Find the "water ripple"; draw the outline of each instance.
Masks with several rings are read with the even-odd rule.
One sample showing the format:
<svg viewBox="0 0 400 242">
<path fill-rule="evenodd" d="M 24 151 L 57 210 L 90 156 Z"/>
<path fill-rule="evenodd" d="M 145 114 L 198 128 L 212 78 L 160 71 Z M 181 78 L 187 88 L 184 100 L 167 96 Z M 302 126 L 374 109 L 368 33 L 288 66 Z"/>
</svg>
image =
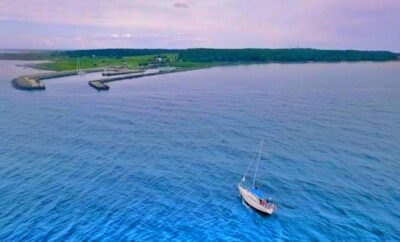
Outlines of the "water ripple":
<svg viewBox="0 0 400 242">
<path fill-rule="evenodd" d="M 31 240 L 35 241 L 94 240 L 118 241 L 179 240 L 187 241 L 224 240 L 235 241 L 270 240 L 274 241 L 399 240 L 400 198 L 399 194 L 400 148 L 398 140 L 400 136 L 400 83 L 394 81 L 400 74 L 399 63 L 256 65 L 217 68 L 113 83 L 110 92 L 97 93 L 88 87 L 85 80 L 65 79 L 49 80 L 46 92 L 21 92 L 9 88 L 9 79 L 22 71 L 7 63 L 0 66 L 0 90 L 5 90 L 0 97 L 0 241 Z M 277 202 L 279 212 L 269 217 L 262 216 L 241 202 L 236 187 L 261 137 L 267 138 L 257 183 Z"/>
</svg>

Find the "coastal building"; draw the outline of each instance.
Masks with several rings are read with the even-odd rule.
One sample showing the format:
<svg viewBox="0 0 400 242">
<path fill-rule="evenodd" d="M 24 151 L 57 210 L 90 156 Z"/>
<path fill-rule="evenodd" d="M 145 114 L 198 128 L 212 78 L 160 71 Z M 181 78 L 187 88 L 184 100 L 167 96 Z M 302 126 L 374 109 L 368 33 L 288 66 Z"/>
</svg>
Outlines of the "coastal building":
<svg viewBox="0 0 400 242">
<path fill-rule="evenodd" d="M 165 62 L 166 58 L 167 57 L 162 56 L 158 56 L 154 58 L 154 62 L 161 63 Z"/>
</svg>

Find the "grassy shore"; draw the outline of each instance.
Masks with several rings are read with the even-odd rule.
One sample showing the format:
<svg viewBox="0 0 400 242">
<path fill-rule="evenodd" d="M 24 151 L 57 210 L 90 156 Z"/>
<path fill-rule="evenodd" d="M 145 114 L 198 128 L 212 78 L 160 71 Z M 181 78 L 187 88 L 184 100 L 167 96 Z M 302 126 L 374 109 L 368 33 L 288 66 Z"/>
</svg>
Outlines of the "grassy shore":
<svg viewBox="0 0 400 242">
<path fill-rule="evenodd" d="M 162 54 L 163 58 L 163 63 L 156 63 L 154 59 L 160 55 L 150 55 L 130 56 L 118 57 L 98 56 L 100 57 L 92 56 L 91 57 L 85 56 L 79 57 L 80 68 L 83 69 L 100 68 L 104 68 L 117 66 L 125 68 L 137 69 L 138 68 L 145 68 L 154 65 L 164 65 L 183 69 L 204 68 L 216 66 L 223 64 L 218 62 L 209 63 L 192 61 L 184 61 L 179 59 L 177 54 Z M 0 59 L 11 60 L 46 60 L 49 62 L 33 64 L 29 64 L 28 66 L 36 69 L 55 71 L 65 71 L 76 70 L 77 67 L 78 57 L 71 57 L 64 54 L 39 53 L 24 53 L 0 55 Z"/>
<path fill-rule="evenodd" d="M 80 69 L 98 68 L 115 66 L 119 66 L 129 68 L 138 68 L 152 62 L 156 56 L 154 55 L 146 55 L 142 56 L 130 56 L 117 58 L 109 57 L 79 57 Z M 51 62 L 34 65 L 35 68 L 46 70 L 60 71 L 71 70 L 75 70 L 77 67 L 78 58 L 71 57 L 65 56 L 58 56 L 49 60 Z M 175 55 L 169 55 L 168 59 L 174 60 L 176 55 Z"/>
</svg>

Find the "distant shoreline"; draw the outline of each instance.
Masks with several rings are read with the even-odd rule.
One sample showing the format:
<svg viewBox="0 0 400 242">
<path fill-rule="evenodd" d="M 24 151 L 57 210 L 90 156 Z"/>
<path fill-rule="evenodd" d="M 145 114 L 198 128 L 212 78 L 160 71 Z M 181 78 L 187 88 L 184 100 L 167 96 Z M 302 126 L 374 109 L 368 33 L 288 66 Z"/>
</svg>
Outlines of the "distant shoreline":
<svg viewBox="0 0 400 242">
<path fill-rule="evenodd" d="M 100 49 L 96 50 L 58 51 L 26 51 L 0 54 L 0 60 L 43 61 L 39 63 L 28 63 L 26 67 L 42 70 L 55 71 L 51 73 L 44 73 L 32 75 L 27 75 L 15 78 L 12 82 L 15 88 L 25 90 L 44 90 L 46 85 L 40 80 L 78 74 L 78 65 L 87 72 L 100 71 L 112 67 L 131 69 L 138 69 L 171 68 L 175 71 L 163 71 L 159 73 L 127 75 L 90 81 L 89 85 L 100 90 L 108 90 L 109 88 L 105 83 L 112 81 L 177 72 L 194 70 L 222 66 L 229 66 L 259 64 L 296 64 L 319 63 L 341 63 L 396 62 L 400 61 L 400 54 L 384 51 L 327 50 L 307 49 L 188 49 L 184 50 L 162 49 Z"/>
<path fill-rule="evenodd" d="M 0 53 L 0 59 L 7 60 L 45 60 L 50 62 L 45 63 L 30 65 L 30 67 L 43 70 L 60 71 L 70 71 L 75 70 L 78 58 L 82 69 L 101 68 L 106 68 L 110 66 L 120 66 L 134 68 L 144 68 L 154 66 L 169 66 L 177 68 L 210 67 L 215 66 L 235 64 L 283 63 L 308 63 L 325 62 L 329 63 L 340 62 L 355 62 L 374 61 L 379 62 L 400 60 L 400 54 L 387 51 L 374 51 L 340 50 L 296 49 L 206 49 L 201 48 L 197 49 L 102 49 L 63 51 L 42 51 L 7 53 Z"/>
<path fill-rule="evenodd" d="M 107 83 L 112 82 L 129 79 L 141 78 L 144 77 L 157 75 L 173 73 L 196 70 L 205 69 L 216 67 L 224 67 L 246 65 L 257 65 L 280 64 L 288 65 L 293 64 L 321 64 L 360 63 L 392 63 L 399 62 L 399 60 L 394 60 L 392 61 L 363 61 L 351 62 L 347 61 L 333 62 L 275 62 L 266 63 L 264 62 L 244 63 L 239 63 L 223 64 L 214 66 L 206 67 L 201 67 L 186 69 L 178 69 L 171 71 L 167 71 L 147 74 L 137 73 L 129 75 L 117 75 L 114 77 L 107 77 L 100 79 L 93 80 L 88 82 L 89 85 L 98 90 L 109 90 Z M 30 91 L 35 90 L 46 90 L 45 85 L 42 80 L 63 77 L 67 76 L 78 75 L 77 71 L 60 71 L 56 72 L 50 72 L 24 75 L 16 78 L 11 81 L 13 86 L 17 89 L 22 90 L 26 90 Z M 82 71 L 89 73 L 92 72 L 99 72 L 104 70 L 102 69 L 86 69 Z M 28 65 L 25 66 L 32 68 L 36 68 L 28 64 Z"/>
</svg>

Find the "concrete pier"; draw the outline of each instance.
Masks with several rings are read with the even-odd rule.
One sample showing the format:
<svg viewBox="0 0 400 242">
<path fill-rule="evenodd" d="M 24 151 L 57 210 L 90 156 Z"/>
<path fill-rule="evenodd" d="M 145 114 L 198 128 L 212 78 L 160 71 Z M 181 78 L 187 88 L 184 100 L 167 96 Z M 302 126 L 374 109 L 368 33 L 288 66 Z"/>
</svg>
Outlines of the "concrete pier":
<svg viewBox="0 0 400 242">
<path fill-rule="evenodd" d="M 204 69 L 202 68 L 197 68 L 183 69 L 175 68 L 177 69 L 162 70 L 156 71 L 158 72 L 153 72 L 137 74 L 119 76 L 100 79 L 89 81 L 89 85 L 98 90 L 109 90 L 109 86 L 105 84 L 107 83 L 121 80 L 139 78 L 149 76 L 153 76 L 157 75 L 173 73 L 187 71 L 200 69 Z M 101 86 L 101 84 L 107 86 L 106 88 Z"/>
</svg>

